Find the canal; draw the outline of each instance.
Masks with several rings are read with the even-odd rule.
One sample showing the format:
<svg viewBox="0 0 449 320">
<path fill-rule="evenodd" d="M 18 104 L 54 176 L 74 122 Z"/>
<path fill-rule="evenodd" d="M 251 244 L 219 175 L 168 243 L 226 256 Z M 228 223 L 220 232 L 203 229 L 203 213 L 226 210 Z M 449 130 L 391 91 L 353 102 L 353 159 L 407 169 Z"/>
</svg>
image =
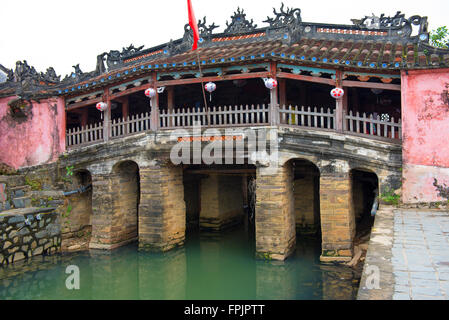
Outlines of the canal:
<svg viewBox="0 0 449 320">
<path fill-rule="evenodd" d="M 36 257 L 30 261 L 0 268 L 0 300 L 19 299 L 67 300 L 76 299 L 101 300 L 105 299 L 186 300 L 253 300 L 257 299 L 270 300 L 332 300 L 336 299 L 347 300 L 355 299 L 360 281 L 360 270 L 355 270 L 342 266 L 321 264 L 319 258 L 321 251 L 319 239 L 308 238 L 298 238 L 296 253 L 285 262 L 263 261 L 256 260 L 253 236 L 242 227 L 237 229 L 218 234 L 195 233 L 189 234 L 184 247 L 165 254 L 156 254 L 139 252 L 136 243 L 111 252 L 91 251 L 45 257 Z M 66 289 L 66 267 L 76 265 L 80 271 L 80 290 L 70 290 Z"/>
</svg>

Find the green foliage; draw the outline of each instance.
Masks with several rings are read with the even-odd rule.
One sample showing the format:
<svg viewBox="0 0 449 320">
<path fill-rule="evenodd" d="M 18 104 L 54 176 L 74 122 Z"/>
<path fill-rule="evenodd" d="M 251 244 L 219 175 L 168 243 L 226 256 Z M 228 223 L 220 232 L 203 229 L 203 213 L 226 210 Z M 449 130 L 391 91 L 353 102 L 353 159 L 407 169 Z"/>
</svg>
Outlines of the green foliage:
<svg viewBox="0 0 449 320">
<path fill-rule="evenodd" d="M 437 29 L 432 31 L 430 35 L 430 41 L 432 45 L 439 48 L 443 48 L 447 49 L 448 48 L 449 36 L 449 31 L 446 26 L 441 26 L 443 27 L 438 27 Z"/>
<path fill-rule="evenodd" d="M 69 216 L 72 211 L 72 209 L 73 209 L 71 204 L 68 204 L 65 214 L 64 212 L 62 215 L 65 219 L 66 218 Z"/>
<path fill-rule="evenodd" d="M 398 206 L 400 203 L 400 195 L 394 193 L 394 190 L 390 189 L 389 189 L 384 192 L 383 194 L 382 192 L 381 197 L 382 202 L 386 203 L 386 204 Z"/>
<path fill-rule="evenodd" d="M 74 173 L 73 172 L 74 166 L 66 166 L 66 176 L 62 178 L 65 182 L 72 183 L 72 179 L 70 178 L 72 177 Z"/>
<path fill-rule="evenodd" d="M 33 191 L 37 191 L 42 190 L 42 185 L 40 181 L 31 179 L 29 177 L 25 177 L 25 184 L 30 186 Z"/>
</svg>

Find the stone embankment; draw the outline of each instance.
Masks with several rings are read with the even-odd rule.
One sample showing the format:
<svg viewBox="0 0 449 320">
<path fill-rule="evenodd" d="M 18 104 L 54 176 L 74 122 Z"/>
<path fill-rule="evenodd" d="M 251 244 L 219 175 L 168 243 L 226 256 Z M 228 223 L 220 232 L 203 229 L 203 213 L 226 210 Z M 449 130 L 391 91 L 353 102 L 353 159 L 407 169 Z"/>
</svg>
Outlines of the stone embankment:
<svg viewBox="0 0 449 320">
<path fill-rule="evenodd" d="M 58 215 L 53 208 L 26 208 L 24 209 L 14 209 L 0 213 L 0 235 L 1 239 L 0 252 L 0 265 L 10 264 L 24 259 L 39 255 L 47 254 L 52 254 L 60 251 L 61 243 L 61 230 Z"/>
</svg>

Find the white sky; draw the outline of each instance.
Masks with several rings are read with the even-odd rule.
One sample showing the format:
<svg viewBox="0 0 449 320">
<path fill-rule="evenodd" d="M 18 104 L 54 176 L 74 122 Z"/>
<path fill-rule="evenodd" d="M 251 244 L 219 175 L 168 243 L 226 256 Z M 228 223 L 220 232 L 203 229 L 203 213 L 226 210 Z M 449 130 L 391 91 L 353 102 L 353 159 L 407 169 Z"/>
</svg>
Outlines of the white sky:
<svg viewBox="0 0 449 320">
<path fill-rule="evenodd" d="M 85 72 L 94 70 L 98 53 L 120 50 L 132 43 L 136 46 L 143 45 L 147 48 L 183 37 L 184 26 L 188 21 L 186 0 L 167 0 L 163 1 L 145 0 L 0 0 L 0 64 L 13 69 L 17 60 L 27 60 L 28 64 L 34 66 L 38 72 L 45 71 L 49 66 L 53 66 L 58 74 L 63 77 L 73 71 L 72 66 L 80 62 L 81 69 Z M 301 8 L 303 21 L 314 22 L 351 24 L 350 18 L 360 19 L 367 15 L 384 13 L 392 16 L 398 11 L 405 13 L 407 18 L 413 15 L 428 16 L 431 30 L 443 25 L 449 25 L 449 18 L 446 18 L 449 11 L 449 0 L 377 0 L 373 1 L 353 0 L 336 1 L 324 0 L 313 1 L 283 0 L 287 7 Z M 262 22 L 268 16 L 273 16 L 272 7 L 280 8 L 281 0 L 192 0 L 197 20 L 207 15 L 207 24 L 215 23 L 221 27 L 214 32 L 223 31 L 231 16 L 238 6 L 244 9 L 250 21 L 252 18 L 259 27 L 266 26 Z"/>
</svg>

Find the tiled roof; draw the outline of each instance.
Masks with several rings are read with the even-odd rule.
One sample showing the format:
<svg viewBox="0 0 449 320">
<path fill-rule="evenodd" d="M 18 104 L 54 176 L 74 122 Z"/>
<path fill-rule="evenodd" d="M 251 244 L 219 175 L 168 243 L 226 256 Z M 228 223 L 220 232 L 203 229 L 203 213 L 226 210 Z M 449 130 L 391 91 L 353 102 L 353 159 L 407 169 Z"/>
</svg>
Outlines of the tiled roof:
<svg viewBox="0 0 449 320">
<path fill-rule="evenodd" d="M 198 62 L 206 68 L 221 67 L 239 64 L 248 64 L 271 60 L 289 64 L 310 66 L 319 68 L 357 70 L 366 73 L 398 73 L 403 69 L 449 68 L 449 50 L 435 48 L 429 45 L 429 36 L 426 17 L 413 16 L 409 19 L 399 12 L 393 17 L 366 17 L 361 20 L 354 20 L 354 25 L 334 25 L 302 22 L 299 9 L 288 9 L 284 11 L 282 6 L 280 13 L 275 11 L 276 17 L 268 19 L 269 27 L 258 28 L 248 19 L 241 9 L 236 12 L 224 33 L 212 35 L 212 30 L 216 28 L 214 24 L 207 27 L 204 20 L 199 23 L 201 37 L 198 51 L 191 52 L 192 41 L 191 32 L 186 25 L 184 38 L 166 44 L 144 50 L 133 48 L 124 52 L 112 51 L 113 63 L 108 60 L 109 71 L 104 72 L 104 66 L 91 73 L 77 73 L 48 89 L 57 95 L 73 94 L 120 81 L 124 79 L 151 72 L 193 70 L 198 68 Z M 418 35 L 412 35 L 412 25 L 419 26 Z M 4 94 L 0 84 L 0 96 Z"/>
</svg>

